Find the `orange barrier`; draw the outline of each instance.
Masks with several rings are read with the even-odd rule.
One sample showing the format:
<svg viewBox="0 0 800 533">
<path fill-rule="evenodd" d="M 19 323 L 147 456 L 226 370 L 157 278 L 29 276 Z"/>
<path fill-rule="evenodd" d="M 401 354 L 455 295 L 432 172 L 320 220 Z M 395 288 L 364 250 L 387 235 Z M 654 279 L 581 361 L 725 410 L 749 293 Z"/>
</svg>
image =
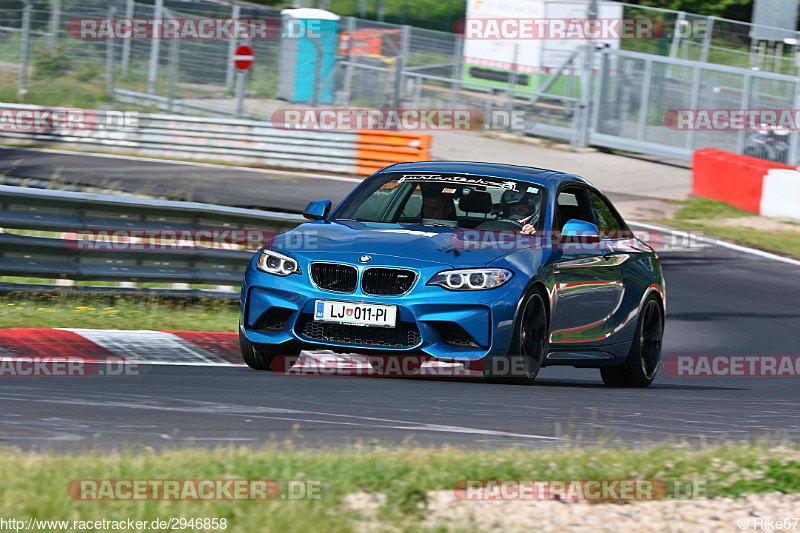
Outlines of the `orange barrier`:
<svg viewBox="0 0 800 533">
<path fill-rule="evenodd" d="M 693 193 L 699 196 L 727 203 L 745 211 L 759 213 L 762 191 L 763 177 L 771 169 L 794 169 L 797 167 L 748 156 L 740 155 L 710 148 L 694 151 L 692 169 L 693 173 L 692 182 Z"/>
<path fill-rule="evenodd" d="M 430 160 L 431 136 L 426 134 L 377 130 L 360 130 L 357 147 L 356 162 L 356 173 L 362 175 L 369 175 L 382 168 L 394 163 L 426 161 Z"/>
<path fill-rule="evenodd" d="M 343 32 L 340 34 L 339 53 L 344 56 L 348 55 L 348 47 L 351 55 L 356 56 L 373 56 L 396 57 L 400 49 L 402 29 L 375 29 L 369 28 L 367 29 L 355 30 L 352 34 L 349 32 Z"/>
</svg>

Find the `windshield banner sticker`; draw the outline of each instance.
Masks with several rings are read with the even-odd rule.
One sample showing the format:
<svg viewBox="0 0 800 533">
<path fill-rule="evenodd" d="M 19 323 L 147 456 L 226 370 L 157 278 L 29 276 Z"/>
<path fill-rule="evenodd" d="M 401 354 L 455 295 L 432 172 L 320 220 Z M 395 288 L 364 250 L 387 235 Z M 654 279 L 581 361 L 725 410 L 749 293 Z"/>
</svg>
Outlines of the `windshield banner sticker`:
<svg viewBox="0 0 800 533">
<path fill-rule="evenodd" d="M 505 181 L 501 182 L 483 178 L 478 178 L 459 176 L 447 176 L 426 174 L 426 175 L 413 175 L 404 175 L 399 180 L 400 184 L 406 181 L 426 181 L 431 182 L 454 183 L 468 185 L 492 187 L 513 191 L 517 190 L 515 181 Z"/>
</svg>

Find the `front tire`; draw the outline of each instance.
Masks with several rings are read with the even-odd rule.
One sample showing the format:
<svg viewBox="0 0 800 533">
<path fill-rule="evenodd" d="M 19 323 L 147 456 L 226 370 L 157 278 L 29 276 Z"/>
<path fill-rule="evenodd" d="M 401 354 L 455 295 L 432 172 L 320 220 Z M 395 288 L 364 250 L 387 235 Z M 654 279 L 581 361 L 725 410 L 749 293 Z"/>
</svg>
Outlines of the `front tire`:
<svg viewBox="0 0 800 533">
<path fill-rule="evenodd" d="M 652 383 L 659 368 L 663 334 L 663 315 L 659 300 L 652 294 L 646 299 L 637 323 L 637 329 L 626 361 L 621 365 L 601 369 L 601 376 L 605 385 L 619 387 L 647 387 Z"/>
<path fill-rule="evenodd" d="M 248 339 L 240 329 L 239 334 L 239 338 L 241 354 L 244 361 L 249 367 L 258 370 L 273 371 L 272 365 L 276 358 L 280 356 L 294 356 L 299 355 L 300 350 L 280 350 L 273 346 L 253 343 Z M 292 363 L 290 361 L 289 369 Z"/>
<path fill-rule="evenodd" d="M 484 365 L 483 372 L 487 381 L 491 383 L 505 383 L 527 385 L 531 385 L 535 380 L 543 363 L 547 347 L 547 338 L 549 330 L 549 324 L 546 305 L 546 299 L 538 289 L 530 292 L 525 296 L 516 321 L 511 346 L 507 355 L 501 358 L 497 358 L 487 361 L 490 366 Z"/>
</svg>

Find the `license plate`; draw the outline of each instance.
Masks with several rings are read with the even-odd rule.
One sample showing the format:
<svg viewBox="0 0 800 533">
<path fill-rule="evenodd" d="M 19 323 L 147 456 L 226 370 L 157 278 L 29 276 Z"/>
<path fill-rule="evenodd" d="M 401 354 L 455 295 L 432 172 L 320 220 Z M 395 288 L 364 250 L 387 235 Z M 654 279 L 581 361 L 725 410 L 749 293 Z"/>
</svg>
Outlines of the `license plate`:
<svg viewBox="0 0 800 533">
<path fill-rule="evenodd" d="M 396 306 L 320 300 L 315 300 L 314 321 L 320 321 L 365 326 L 387 327 L 391 328 L 395 327 L 397 310 Z"/>
</svg>

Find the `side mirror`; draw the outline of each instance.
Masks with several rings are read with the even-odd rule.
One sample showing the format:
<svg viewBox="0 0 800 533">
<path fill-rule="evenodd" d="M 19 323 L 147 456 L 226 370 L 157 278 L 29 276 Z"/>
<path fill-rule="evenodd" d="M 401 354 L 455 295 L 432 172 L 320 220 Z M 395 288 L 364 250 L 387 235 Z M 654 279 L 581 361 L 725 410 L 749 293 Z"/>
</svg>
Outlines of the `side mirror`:
<svg viewBox="0 0 800 533">
<path fill-rule="evenodd" d="M 596 225 L 589 222 L 576 219 L 571 219 L 565 223 L 561 231 L 560 240 L 561 244 L 569 243 L 573 243 L 581 245 L 592 244 L 598 244 L 601 240 L 600 232 Z"/>
<path fill-rule="evenodd" d="M 320 220 L 327 217 L 331 210 L 332 202 L 329 200 L 319 200 L 310 202 L 303 212 L 304 217 L 310 220 Z"/>
</svg>

